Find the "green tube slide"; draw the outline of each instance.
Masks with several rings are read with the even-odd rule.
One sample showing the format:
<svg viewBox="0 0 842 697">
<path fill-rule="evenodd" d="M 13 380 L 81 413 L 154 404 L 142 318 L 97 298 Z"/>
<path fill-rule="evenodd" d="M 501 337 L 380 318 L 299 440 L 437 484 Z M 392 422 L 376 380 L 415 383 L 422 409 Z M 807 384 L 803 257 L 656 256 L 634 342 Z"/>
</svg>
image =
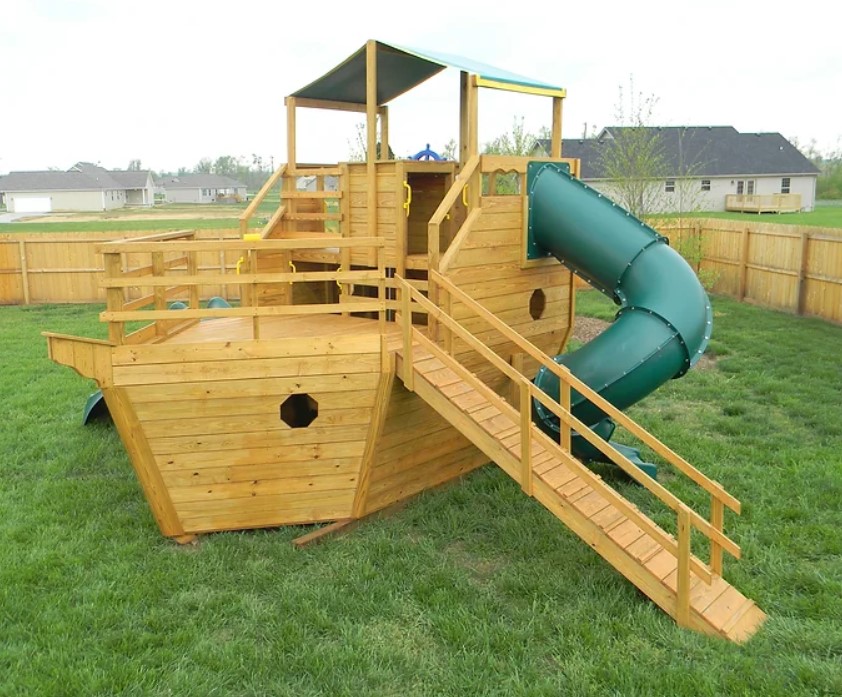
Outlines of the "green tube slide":
<svg viewBox="0 0 842 697">
<path fill-rule="evenodd" d="M 701 357 L 712 333 L 712 311 L 708 297 L 690 266 L 656 231 L 594 189 L 570 175 L 568 166 L 559 163 L 533 162 L 528 165 L 527 180 L 529 203 L 528 258 L 553 256 L 620 306 L 614 321 L 606 331 L 576 351 L 554 357 L 556 362 L 567 366 L 572 372 L 620 410 L 632 405 L 670 379 L 684 375 Z M 572 413 L 605 439 L 610 438 L 615 424 L 599 409 L 575 391 L 571 396 Z M 547 434 L 557 437 L 559 430 L 558 418 L 536 401 L 533 405 L 535 421 Z M 556 400 L 559 394 L 559 381 L 549 370 L 541 369 L 533 382 Z M 584 459 L 600 459 L 600 453 L 581 437 L 574 438 L 574 451 Z M 624 448 L 633 461 L 640 461 L 637 452 Z"/>
</svg>

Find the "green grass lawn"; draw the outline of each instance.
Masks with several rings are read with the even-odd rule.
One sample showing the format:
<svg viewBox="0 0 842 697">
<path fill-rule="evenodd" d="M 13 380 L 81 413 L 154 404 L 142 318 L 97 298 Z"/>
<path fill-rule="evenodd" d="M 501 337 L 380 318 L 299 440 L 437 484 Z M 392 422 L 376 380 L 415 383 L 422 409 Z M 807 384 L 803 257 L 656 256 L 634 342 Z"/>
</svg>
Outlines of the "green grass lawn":
<svg viewBox="0 0 842 697">
<path fill-rule="evenodd" d="M 684 215 L 686 217 L 717 218 L 745 221 L 751 223 L 757 222 L 790 225 L 803 225 L 834 228 L 842 228 L 842 205 L 830 205 L 837 203 L 818 201 L 815 209 L 810 212 L 789 213 L 781 214 L 760 214 L 729 212 L 701 212 Z M 675 217 L 674 214 L 663 216 L 654 216 L 655 218 L 662 217 Z"/>
<path fill-rule="evenodd" d="M 0 473 L 0 695 L 587 695 L 842 695 L 842 375 L 839 368 L 842 328 L 715 298 L 714 367 L 671 382 L 634 409 L 634 416 L 743 501 L 743 516 L 727 518 L 726 531 L 743 547 L 742 561 L 726 560 L 726 576 L 770 614 L 767 623 L 747 645 L 739 646 L 682 630 L 493 465 L 446 489 L 424 495 L 393 516 L 364 523 L 352 533 L 302 551 L 289 544 L 303 527 L 208 535 L 195 546 L 180 547 L 160 537 L 115 431 L 107 425 L 80 426 L 81 407 L 94 386 L 71 370 L 48 362 L 41 330 L 104 337 L 94 306 L 0 307 Z M 580 293 L 580 312 L 610 318 L 613 308 L 594 292 Z M 663 484 L 697 504 L 704 500 L 665 472 Z M 649 507 L 640 488 L 606 475 L 642 507 Z"/>
</svg>

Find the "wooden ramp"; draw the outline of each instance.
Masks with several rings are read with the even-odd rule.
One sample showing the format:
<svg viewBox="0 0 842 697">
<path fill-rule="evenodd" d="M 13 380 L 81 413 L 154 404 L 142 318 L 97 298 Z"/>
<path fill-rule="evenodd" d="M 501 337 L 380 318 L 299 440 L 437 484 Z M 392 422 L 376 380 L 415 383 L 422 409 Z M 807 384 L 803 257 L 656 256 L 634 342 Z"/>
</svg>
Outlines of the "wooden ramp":
<svg viewBox="0 0 842 697">
<path fill-rule="evenodd" d="M 749 639 L 766 616 L 756 605 L 695 557 L 689 558 L 689 575 L 679 581 L 679 556 L 675 552 L 675 538 L 661 529 L 573 457 L 554 445 L 538 428 L 530 423 L 532 438 L 530 459 L 531 469 L 527 491 L 681 625 L 739 642 Z M 397 349 L 397 373 L 421 398 L 458 429 L 493 461 L 517 481 L 523 483 L 522 413 L 516 409 L 492 400 L 453 358 L 428 341 L 412 343 L 411 370 L 407 372 L 405 348 Z M 689 601 L 679 602 L 678 586 L 682 581 L 689 590 Z"/>
</svg>

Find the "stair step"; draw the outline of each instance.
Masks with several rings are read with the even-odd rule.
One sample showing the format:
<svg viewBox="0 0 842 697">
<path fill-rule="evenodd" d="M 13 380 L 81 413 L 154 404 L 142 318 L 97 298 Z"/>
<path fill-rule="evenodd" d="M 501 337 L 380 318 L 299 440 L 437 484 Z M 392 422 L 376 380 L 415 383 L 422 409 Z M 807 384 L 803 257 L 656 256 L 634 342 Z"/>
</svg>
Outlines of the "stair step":
<svg viewBox="0 0 842 697">
<path fill-rule="evenodd" d="M 608 532 L 608 536 L 619 546 L 624 549 L 637 540 L 645 533 L 632 521 L 627 519 L 613 528 Z"/>
<path fill-rule="evenodd" d="M 721 631 L 726 634 L 732 631 L 751 609 L 757 606 L 752 599 L 745 598 L 743 604 L 734 612 L 729 620 L 722 625 Z"/>
<path fill-rule="evenodd" d="M 722 627 L 728 620 L 740 607 L 746 600 L 745 596 L 735 588 L 729 585 L 724 591 L 706 607 L 702 614 L 709 623 L 717 627 Z"/>
<path fill-rule="evenodd" d="M 750 603 L 750 607 L 740 618 L 725 634 L 730 640 L 741 643 L 750 638 L 757 630 L 760 624 L 762 624 L 766 617 L 765 613 L 752 601 L 747 601 Z"/>
<path fill-rule="evenodd" d="M 592 489 L 588 494 L 575 502 L 575 506 L 585 517 L 589 518 L 597 512 L 607 507 L 609 503 L 607 499 L 597 491 Z"/>
</svg>

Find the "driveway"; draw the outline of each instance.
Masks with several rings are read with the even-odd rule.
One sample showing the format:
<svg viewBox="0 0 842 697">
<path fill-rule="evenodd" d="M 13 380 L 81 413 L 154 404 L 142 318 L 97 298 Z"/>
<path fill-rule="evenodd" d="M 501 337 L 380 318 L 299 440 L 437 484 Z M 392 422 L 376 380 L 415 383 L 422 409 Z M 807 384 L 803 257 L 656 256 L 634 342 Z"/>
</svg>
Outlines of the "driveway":
<svg viewBox="0 0 842 697">
<path fill-rule="evenodd" d="M 24 213 L 0 213 L 0 223 L 8 223 L 13 222 L 20 219 L 33 217 L 42 214 Z"/>
</svg>

